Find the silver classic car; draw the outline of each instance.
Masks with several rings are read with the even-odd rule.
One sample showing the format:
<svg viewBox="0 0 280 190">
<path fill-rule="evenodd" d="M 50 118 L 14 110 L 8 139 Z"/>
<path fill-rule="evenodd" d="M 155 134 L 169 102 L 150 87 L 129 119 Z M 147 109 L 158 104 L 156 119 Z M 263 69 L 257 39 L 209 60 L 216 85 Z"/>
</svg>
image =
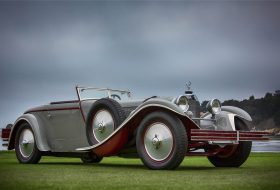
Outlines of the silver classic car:
<svg viewBox="0 0 280 190">
<path fill-rule="evenodd" d="M 129 91 L 105 88 L 83 87 L 77 86 L 76 90 L 78 99 L 71 101 L 51 102 L 50 104 L 37 107 L 28 110 L 16 120 L 14 124 L 2 130 L 2 138 L 7 142 L 8 150 L 15 149 L 17 158 L 20 163 L 38 163 L 41 157 L 45 155 L 59 156 L 80 157 L 84 163 L 99 163 L 103 157 L 116 156 L 131 158 L 141 158 L 144 165 L 151 169 L 176 169 L 186 156 L 207 156 L 210 162 L 217 167 L 239 167 L 245 162 L 250 153 L 253 140 L 269 140 L 264 132 L 249 131 L 249 127 L 252 120 L 248 113 L 236 107 L 222 106 L 218 99 L 213 99 L 207 103 L 207 112 L 202 114 L 199 101 L 196 96 L 189 88 L 185 93 L 176 97 L 163 97 L 153 96 L 141 101 L 133 100 Z"/>
</svg>

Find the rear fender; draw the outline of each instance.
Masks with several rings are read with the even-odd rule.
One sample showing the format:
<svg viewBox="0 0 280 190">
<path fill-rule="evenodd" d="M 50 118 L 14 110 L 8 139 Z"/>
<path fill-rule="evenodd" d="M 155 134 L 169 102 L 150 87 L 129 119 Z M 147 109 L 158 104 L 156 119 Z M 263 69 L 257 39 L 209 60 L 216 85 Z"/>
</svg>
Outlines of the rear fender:
<svg viewBox="0 0 280 190">
<path fill-rule="evenodd" d="M 50 151 L 50 148 L 47 141 L 45 129 L 44 131 L 43 123 L 34 115 L 32 114 L 25 114 L 23 115 L 17 119 L 12 128 L 11 131 L 9 139 L 8 150 L 11 150 L 15 148 L 15 140 L 16 134 L 20 125 L 21 125 L 24 123 L 28 123 L 31 127 L 33 131 L 37 148 L 41 151 Z"/>
</svg>

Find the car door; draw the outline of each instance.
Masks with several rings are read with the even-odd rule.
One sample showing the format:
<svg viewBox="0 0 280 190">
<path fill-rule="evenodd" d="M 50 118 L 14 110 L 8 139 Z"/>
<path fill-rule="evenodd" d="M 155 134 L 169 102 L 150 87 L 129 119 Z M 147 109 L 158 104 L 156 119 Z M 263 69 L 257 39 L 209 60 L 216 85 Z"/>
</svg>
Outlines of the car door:
<svg viewBox="0 0 280 190">
<path fill-rule="evenodd" d="M 85 126 L 78 104 L 72 105 L 66 104 L 68 105 L 51 105 L 48 110 L 42 113 L 43 117 L 46 122 L 47 126 L 47 131 L 49 143 L 51 146 L 53 152 L 75 152 L 75 149 L 83 145 L 81 142 L 81 138 L 84 138 L 85 134 L 82 134 L 84 130 L 82 130 Z"/>
</svg>

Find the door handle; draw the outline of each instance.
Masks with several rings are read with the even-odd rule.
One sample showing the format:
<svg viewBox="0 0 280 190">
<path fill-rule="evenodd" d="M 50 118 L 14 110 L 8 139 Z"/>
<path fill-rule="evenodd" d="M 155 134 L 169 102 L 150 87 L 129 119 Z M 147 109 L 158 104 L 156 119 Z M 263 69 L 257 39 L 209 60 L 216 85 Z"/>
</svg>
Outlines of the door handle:
<svg viewBox="0 0 280 190">
<path fill-rule="evenodd" d="M 52 117 L 52 116 L 49 111 L 47 114 L 48 119 L 51 119 Z"/>
</svg>

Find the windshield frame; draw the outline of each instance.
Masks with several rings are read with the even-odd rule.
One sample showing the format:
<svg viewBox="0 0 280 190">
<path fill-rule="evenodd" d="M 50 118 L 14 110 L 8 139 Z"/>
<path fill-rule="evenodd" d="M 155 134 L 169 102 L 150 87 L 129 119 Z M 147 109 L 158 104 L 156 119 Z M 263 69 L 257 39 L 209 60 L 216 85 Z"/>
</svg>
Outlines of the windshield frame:
<svg viewBox="0 0 280 190">
<path fill-rule="evenodd" d="M 99 98 L 82 98 L 81 93 L 82 92 L 86 90 L 91 90 L 102 91 L 106 91 L 107 94 L 109 98 L 113 98 L 112 97 L 111 95 L 115 93 L 112 92 L 118 92 L 122 94 L 126 94 L 127 95 L 127 99 L 132 99 L 132 96 L 130 91 L 128 90 L 123 90 L 107 88 L 90 87 L 76 86 L 76 90 L 79 101 L 90 100 L 96 100 L 101 99 Z M 105 98 L 106 97 L 101 97 L 101 98 Z"/>
</svg>

